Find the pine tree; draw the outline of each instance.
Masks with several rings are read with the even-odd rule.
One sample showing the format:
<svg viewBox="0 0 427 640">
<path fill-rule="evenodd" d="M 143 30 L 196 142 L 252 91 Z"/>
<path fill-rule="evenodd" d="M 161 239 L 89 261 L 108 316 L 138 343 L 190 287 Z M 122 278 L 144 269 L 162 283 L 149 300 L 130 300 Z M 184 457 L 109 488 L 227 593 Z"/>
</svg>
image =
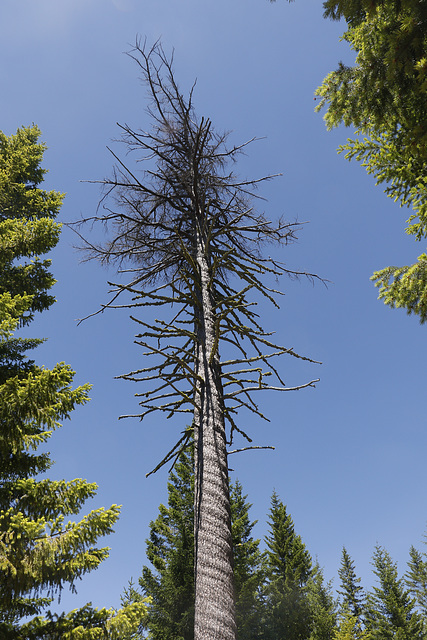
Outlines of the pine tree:
<svg viewBox="0 0 427 640">
<path fill-rule="evenodd" d="M 149 607 L 152 603 L 151 599 L 146 599 L 136 584 L 130 579 L 121 596 L 121 603 L 124 611 L 127 611 L 131 607 L 138 605 L 144 607 L 143 616 L 140 616 L 137 624 L 132 625 L 128 630 L 123 631 L 118 640 L 141 640 L 147 637 L 146 632 L 148 628 L 148 613 Z"/>
<path fill-rule="evenodd" d="M 312 570 L 312 574 L 307 584 L 307 593 L 311 617 L 311 630 L 309 640 L 333 640 L 336 629 L 337 621 L 336 609 L 337 605 L 333 595 L 332 584 L 329 582 L 325 584 L 323 572 L 317 562 Z"/>
<path fill-rule="evenodd" d="M 423 617 L 425 627 L 427 628 L 427 562 L 424 555 L 412 546 L 411 545 L 410 552 L 410 559 L 408 562 L 408 569 L 405 575 L 405 582 L 412 596 L 415 597 L 418 609 Z"/>
<path fill-rule="evenodd" d="M 398 577 L 397 567 L 386 550 L 377 545 L 373 557 L 374 572 L 378 580 L 378 585 L 368 594 L 367 603 L 366 628 L 373 640 L 391 640 L 395 638 L 402 640 L 423 640 L 423 625 L 421 616 L 414 610 L 415 599 L 411 597 L 409 591 L 405 588 L 403 579 Z"/>
<path fill-rule="evenodd" d="M 352 67 L 340 64 L 338 69 L 327 76 L 316 93 L 321 99 L 318 110 L 327 105 L 325 120 L 329 129 L 342 123 L 356 128 L 356 137 L 338 149 L 346 152 L 346 158 L 358 160 L 376 180 L 378 184 L 386 183 L 386 194 L 401 205 L 413 209 L 406 232 L 415 236 L 418 241 L 427 237 L 427 181 L 425 169 L 427 153 L 427 3 L 414 0 L 386 0 L 379 2 L 368 0 L 325 0 L 326 15 L 335 19 L 345 18 L 348 28 L 343 37 L 357 53 L 356 64 Z M 386 267 L 374 273 L 372 279 L 379 288 L 379 297 L 389 306 L 406 308 L 407 312 L 418 314 L 421 323 L 427 321 L 427 255 L 423 252 L 412 265 Z"/>
<path fill-rule="evenodd" d="M 341 605 L 341 609 L 347 610 L 351 616 L 355 617 L 359 625 L 361 625 L 364 605 L 364 598 L 363 589 L 360 583 L 360 579 L 356 575 L 354 563 L 344 546 L 342 552 L 341 565 L 338 571 L 341 584 L 341 589 L 336 591 L 342 596 Z"/>
<path fill-rule="evenodd" d="M 228 147 L 227 136 L 216 133 L 209 118 L 198 119 L 193 109 L 193 90 L 184 98 L 175 80 L 172 63 L 158 42 L 151 48 L 137 44 L 132 56 L 138 64 L 149 95 L 150 131 L 136 131 L 127 126 L 121 127 L 128 149 L 138 154 L 136 169 L 118 159 L 114 176 L 101 182 L 111 203 L 85 222 L 98 221 L 106 225 L 111 234 L 109 242 L 99 247 L 87 243 L 93 255 L 105 263 L 112 262 L 121 265 L 130 281 L 115 283 L 113 297 L 107 306 L 128 306 L 135 310 L 149 306 L 161 307 L 163 315 L 152 323 L 143 315 L 134 318 L 140 329 L 136 342 L 145 349 L 146 365 L 122 378 L 145 383 L 140 398 L 140 420 L 157 410 L 168 417 L 190 412 L 193 416 L 193 422 L 162 462 L 172 459 L 194 436 L 195 456 L 195 640 L 234 640 L 236 635 L 227 446 L 237 433 L 249 438 L 237 425 L 236 415 L 242 407 L 263 417 L 252 396 L 259 390 L 288 390 L 271 362 L 271 357 L 283 354 L 299 357 L 296 353 L 272 342 L 271 335 L 263 330 L 250 298 L 261 296 L 273 302 L 275 292 L 260 280 L 265 276 L 277 276 L 290 272 L 270 258 L 262 258 L 261 247 L 267 243 L 284 245 L 294 237 L 294 225 L 280 221 L 275 225 L 255 210 L 251 197 L 259 180 L 240 181 L 229 168 L 245 145 Z M 116 299 L 122 294 L 131 294 L 132 300 L 126 305 Z M 312 381 L 294 388 L 314 386 Z M 142 162 L 150 163 L 146 170 L 141 170 Z"/>
<path fill-rule="evenodd" d="M 271 507 L 269 517 L 269 534 L 266 538 L 266 561 L 267 583 L 265 589 L 265 612 L 264 631 L 266 639 L 289 638 L 296 640 L 305 640 L 309 637 L 312 626 L 312 616 L 310 604 L 307 595 L 307 586 L 312 573 L 312 563 L 311 558 L 300 536 L 295 533 L 294 526 L 291 516 L 287 512 L 286 507 L 274 492 L 271 499 Z"/>
<path fill-rule="evenodd" d="M 193 456 L 189 450 L 181 454 L 179 459 L 170 475 L 168 485 L 168 506 L 160 504 L 158 517 L 150 523 L 150 536 L 147 542 L 146 556 L 155 569 L 144 566 L 139 583 L 143 593 L 153 599 L 148 610 L 147 623 L 152 640 L 194 640 L 194 516 L 193 509 L 194 487 Z"/>
<path fill-rule="evenodd" d="M 63 198 L 62 194 L 39 188 L 46 171 L 40 167 L 45 146 L 38 142 L 40 131 L 36 126 L 20 129 L 11 138 L 0 132 L 0 480 L 0 638 L 23 640 L 76 637 L 84 639 L 114 637 L 109 633 L 131 624 L 131 618 L 138 614 L 141 619 L 145 606 L 133 605 L 125 612 L 97 611 L 89 607 L 59 616 L 49 614 L 46 610 L 56 594 L 68 584 L 73 590 L 77 580 L 98 566 L 108 555 L 108 549 L 94 546 L 100 537 L 111 532 L 120 512 L 117 505 L 92 511 L 78 522 L 72 520 L 87 500 L 95 495 L 97 486 L 79 479 L 68 482 L 35 477 L 51 468 L 52 462 L 48 453 L 38 453 L 37 448 L 47 441 L 63 420 L 68 418 L 75 407 L 88 401 L 89 384 L 72 389 L 73 370 L 62 362 L 50 370 L 37 365 L 25 355 L 42 341 L 15 337 L 14 333 L 19 326 L 28 325 L 36 313 L 48 309 L 55 299 L 48 293 L 55 281 L 49 271 L 50 261 L 39 259 L 58 242 L 60 225 L 54 222 Z"/>
<path fill-rule="evenodd" d="M 247 502 L 247 495 L 243 495 L 243 488 L 238 480 L 230 486 L 231 515 L 234 559 L 234 578 L 236 601 L 237 640 L 257 640 L 260 636 L 261 612 L 262 607 L 261 600 L 261 591 L 264 579 L 264 573 L 262 565 L 262 557 L 259 547 L 260 541 L 252 538 L 252 530 L 256 522 L 250 522 L 249 511 L 252 505 Z"/>
<path fill-rule="evenodd" d="M 150 525 L 150 536 L 147 542 L 147 557 L 155 571 L 145 566 L 139 584 L 143 594 L 152 598 L 146 621 L 149 637 L 155 640 L 194 640 L 194 569 L 193 565 L 194 551 L 193 520 L 194 460 L 190 450 L 182 453 L 169 477 L 168 488 L 168 506 L 160 504 L 158 517 Z M 263 576 L 259 541 L 252 538 L 251 533 L 254 523 L 250 522 L 248 513 L 251 505 L 247 503 L 240 484 L 236 482 L 230 489 L 233 540 L 235 564 L 236 614 L 238 624 L 237 637 L 249 640 L 257 637 L 257 626 L 259 622 L 259 591 Z"/>
</svg>

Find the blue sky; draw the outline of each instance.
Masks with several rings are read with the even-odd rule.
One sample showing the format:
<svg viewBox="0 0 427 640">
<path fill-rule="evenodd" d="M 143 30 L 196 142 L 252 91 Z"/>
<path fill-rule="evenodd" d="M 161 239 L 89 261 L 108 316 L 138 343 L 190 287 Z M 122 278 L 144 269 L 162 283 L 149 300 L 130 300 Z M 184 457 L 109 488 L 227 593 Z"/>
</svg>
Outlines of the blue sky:
<svg viewBox="0 0 427 640">
<path fill-rule="evenodd" d="M 267 329 L 277 331 L 277 341 L 324 363 L 320 367 L 283 358 L 279 369 L 290 387 L 320 376 L 316 389 L 264 397 L 259 403 L 272 422 L 267 424 L 242 413 L 241 423 L 259 445 L 275 445 L 276 451 L 246 452 L 232 457 L 232 465 L 253 505 L 251 516 L 259 521 L 254 533 L 262 538 L 271 494 L 274 488 L 286 504 L 311 554 L 317 557 L 328 579 L 336 576 L 343 544 L 352 556 L 366 588 L 372 585 L 370 559 L 376 542 L 385 546 L 404 572 L 410 544 L 420 547 L 426 525 L 427 435 L 425 413 L 425 329 L 402 311 L 392 311 L 376 300 L 377 293 L 369 278 L 374 270 L 393 264 L 409 264 L 425 249 L 403 233 L 407 212 L 390 201 L 356 163 L 350 164 L 335 151 L 350 133 L 343 129 L 327 133 L 320 115 L 314 113 L 313 90 L 340 59 L 352 61 L 345 44 L 338 41 L 344 26 L 323 20 L 320 0 L 298 0 L 293 4 L 260 0 L 3 0 L 0 7 L 1 38 L 1 130 L 10 135 L 21 125 L 38 124 L 48 147 L 44 165 L 50 170 L 45 185 L 67 193 L 60 219 L 68 222 L 93 213 L 100 197 L 98 186 L 84 182 L 108 176 L 114 161 L 106 149 L 119 134 L 116 121 L 136 127 L 148 126 L 144 88 L 139 83 L 137 66 L 122 53 L 130 49 L 138 34 L 152 42 L 160 37 L 167 52 L 175 47 L 176 78 L 185 91 L 197 77 L 195 104 L 198 115 L 210 117 L 218 130 L 231 130 L 231 141 L 242 142 L 254 136 L 266 138 L 250 146 L 238 169 L 245 178 L 281 172 L 283 176 L 263 186 L 260 192 L 269 201 L 261 204 L 269 216 L 306 221 L 298 243 L 283 250 L 279 257 L 292 268 L 314 272 L 331 281 L 328 287 L 283 279 L 279 286 L 285 293 L 279 312 L 262 305 L 260 311 Z M 117 606 L 122 589 L 132 575 L 136 579 L 144 562 L 149 520 L 156 518 L 158 504 L 166 498 L 167 471 L 145 478 L 186 424 L 166 423 L 157 415 L 144 422 L 117 420 L 120 414 L 134 412 L 137 407 L 133 394 L 141 389 L 113 377 L 141 365 L 141 351 L 133 342 L 135 329 L 125 312 L 106 312 L 77 326 L 76 320 L 96 310 L 107 298 L 109 273 L 94 263 L 81 263 L 73 235 L 66 228 L 52 256 L 57 304 L 33 323 L 30 335 L 50 338 L 38 351 L 38 363 L 48 366 L 64 360 L 76 370 L 76 383 L 92 382 L 91 403 L 82 409 L 52 437 L 49 448 L 56 463 L 50 476 L 58 478 L 84 477 L 99 484 L 99 494 L 89 507 L 123 504 L 121 520 L 107 543 L 112 547 L 110 559 L 79 583 L 77 597 L 64 592 L 60 608 L 71 609 L 91 600 L 96 606 Z"/>
</svg>

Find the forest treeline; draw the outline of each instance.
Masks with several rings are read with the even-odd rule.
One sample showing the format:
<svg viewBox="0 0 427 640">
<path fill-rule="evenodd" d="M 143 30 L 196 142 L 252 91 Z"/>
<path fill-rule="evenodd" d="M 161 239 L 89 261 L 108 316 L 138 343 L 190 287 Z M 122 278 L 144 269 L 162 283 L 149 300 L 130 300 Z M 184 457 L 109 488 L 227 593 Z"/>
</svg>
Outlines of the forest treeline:
<svg viewBox="0 0 427 640">
<path fill-rule="evenodd" d="M 351 555 L 344 546 L 336 580 L 327 582 L 319 561 L 314 560 L 296 529 L 291 515 L 278 495 L 273 491 L 267 522 L 268 531 L 263 542 L 253 537 L 254 522 L 250 518 L 250 505 L 241 484 L 237 481 L 231 484 L 230 499 L 233 542 L 237 631 L 237 640 L 392 640 L 425 640 L 427 636 L 427 554 L 411 546 L 405 574 L 399 574 L 397 566 L 386 549 L 377 544 L 372 555 L 373 587 L 368 591 L 363 588 Z M 155 640 L 193 640 L 194 594 L 193 566 L 194 550 L 193 521 L 193 470 L 192 454 L 183 454 L 169 477 L 167 505 L 160 504 L 157 518 L 150 523 L 150 535 L 146 542 L 146 554 L 151 566 L 144 566 L 136 585 L 131 581 L 124 594 L 124 602 L 140 602 L 146 597 L 150 598 L 147 614 L 138 633 L 128 636 L 129 640 L 148 638 Z"/>
</svg>

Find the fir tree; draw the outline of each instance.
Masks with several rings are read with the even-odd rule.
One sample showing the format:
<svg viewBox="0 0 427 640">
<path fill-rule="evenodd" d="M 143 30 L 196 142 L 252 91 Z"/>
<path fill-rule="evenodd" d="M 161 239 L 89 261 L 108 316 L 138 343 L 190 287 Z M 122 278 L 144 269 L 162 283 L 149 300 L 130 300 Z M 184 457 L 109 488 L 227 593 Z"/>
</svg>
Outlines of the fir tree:
<svg viewBox="0 0 427 640">
<path fill-rule="evenodd" d="M 259 540 L 252 538 L 252 530 L 256 522 L 251 522 L 249 516 L 249 510 L 252 505 L 247 502 L 247 495 L 243 495 L 242 485 L 237 481 L 230 486 L 230 498 L 234 561 L 234 577 L 236 600 L 237 640 L 255 640 L 259 638 L 261 618 L 261 599 L 260 595 L 264 577 L 262 566 L 262 558 L 259 548 Z"/>
<path fill-rule="evenodd" d="M 360 584 L 360 579 L 356 575 L 354 563 L 344 546 L 342 552 L 341 565 L 338 571 L 341 584 L 341 588 L 337 591 L 341 596 L 341 608 L 348 611 L 351 616 L 355 617 L 359 625 L 361 625 L 364 605 L 364 598 L 363 589 Z"/>
<path fill-rule="evenodd" d="M 317 93 L 321 98 L 319 109 L 328 104 L 325 117 L 328 128 L 343 124 L 356 127 L 356 138 L 349 141 L 338 150 L 346 152 L 346 159 L 356 159 L 376 178 L 377 184 L 386 183 L 386 193 L 402 206 L 413 207 L 406 231 L 418 240 L 427 237 L 427 182 L 425 168 L 427 156 L 427 3 L 412 0 L 372 2 L 368 0 L 327 0 L 325 4 L 328 16 L 337 19 L 344 17 L 349 27 L 343 37 L 357 53 L 356 63 L 352 68 L 341 64 L 338 69 L 327 76 Z M 403 307 L 410 313 L 418 314 L 421 322 L 427 321 L 427 255 L 423 252 L 412 265 L 386 267 L 374 273 L 372 278 L 379 289 L 379 297 L 392 307 Z"/>
<path fill-rule="evenodd" d="M 151 599 L 145 598 L 138 586 L 134 584 L 133 580 L 131 579 L 121 595 L 121 603 L 124 610 L 126 611 L 131 607 L 137 605 L 144 607 L 144 613 L 135 624 L 127 630 L 123 632 L 118 640 L 141 640 L 147 637 L 146 633 L 145 633 L 148 627 L 147 620 L 148 606 L 152 604 Z"/>
<path fill-rule="evenodd" d="M 333 126 L 339 121 L 360 129 L 366 128 L 378 131 L 385 125 L 391 133 L 393 125 L 400 124 L 400 130 L 395 132 L 395 140 L 399 140 L 404 152 L 412 147 L 414 154 L 420 158 L 427 157 L 427 133 L 425 129 L 427 110 L 425 105 L 427 69 L 426 59 L 427 45 L 427 10 L 424 3 L 416 0 L 325 0 L 325 16 L 337 20 L 344 18 L 348 27 L 343 37 L 358 54 L 353 68 L 340 64 L 337 70 L 328 76 L 321 90 L 330 104 L 326 118 L 327 122 Z"/>
<path fill-rule="evenodd" d="M 416 598 L 418 608 L 423 617 L 425 625 L 427 625 L 427 563 L 425 559 L 425 555 L 420 552 L 411 545 L 410 552 L 410 559 L 408 562 L 408 569 L 405 575 L 405 582 L 412 596 Z"/>
<path fill-rule="evenodd" d="M 291 516 L 287 512 L 286 507 L 274 492 L 271 499 L 271 507 L 269 517 L 269 534 L 266 538 L 266 560 L 267 582 L 265 588 L 265 612 L 264 631 L 266 639 L 287 638 L 294 640 L 305 640 L 309 637 L 312 625 L 312 615 L 309 600 L 307 596 L 307 586 L 312 573 L 312 562 L 309 554 L 300 536 L 295 533 L 294 526 Z"/>
<path fill-rule="evenodd" d="M 39 188 L 46 170 L 40 168 L 45 146 L 39 142 L 40 130 L 36 126 L 20 129 L 11 138 L 0 133 L 0 461 L 0 566 L 2 577 L 0 584 L 0 637 L 5 640 L 24 640 L 58 638 L 107 639 L 118 630 L 130 627 L 135 616 L 143 617 L 144 604 L 132 605 L 127 611 L 93 610 L 90 606 L 62 615 L 53 615 L 46 611 L 56 594 L 68 584 L 73 590 L 77 580 L 98 566 L 108 555 L 108 549 L 95 546 L 99 538 L 111 532 L 120 512 L 117 505 L 92 511 L 78 522 L 72 521 L 87 499 L 95 495 L 97 486 L 84 480 L 56 481 L 36 477 L 50 468 L 52 462 L 48 453 L 38 453 L 38 447 L 47 441 L 63 420 L 68 418 L 75 407 L 88 401 L 89 384 L 72 389 L 73 371 L 62 362 L 50 370 L 37 365 L 25 355 L 41 341 L 16 337 L 14 333 L 19 325 L 28 325 L 36 312 L 47 310 L 55 299 L 48 293 L 55 281 L 49 271 L 50 261 L 41 259 L 58 241 L 60 225 L 54 222 L 63 198 L 62 194 Z"/>
<path fill-rule="evenodd" d="M 312 570 L 312 574 L 307 584 L 307 593 L 311 616 L 311 630 L 309 640 L 333 640 L 337 622 L 336 609 L 336 602 L 333 596 L 332 586 L 330 582 L 325 584 L 323 572 L 317 562 Z"/>
<path fill-rule="evenodd" d="M 146 556 L 155 569 L 144 566 L 139 583 L 144 595 L 149 596 L 152 600 L 148 610 L 147 625 L 152 640 L 194 640 L 194 519 L 193 506 L 194 488 L 193 455 L 187 451 L 182 453 L 169 479 L 168 486 L 168 506 L 160 504 L 158 517 L 150 523 L 150 536 L 147 542 Z"/>
<path fill-rule="evenodd" d="M 372 640 L 391 640 L 397 638 L 401 640 L 423 640 L 423 625 L 421 617 L 414 609 L 415 600 L 405 588 L 403 579 L 398 577 L 397 567 L 386 550 L 377 545 L 373 557 L 374 572 L 379 584 L 368 594 L 367 601 L 366 627 Z"/>
</svg>

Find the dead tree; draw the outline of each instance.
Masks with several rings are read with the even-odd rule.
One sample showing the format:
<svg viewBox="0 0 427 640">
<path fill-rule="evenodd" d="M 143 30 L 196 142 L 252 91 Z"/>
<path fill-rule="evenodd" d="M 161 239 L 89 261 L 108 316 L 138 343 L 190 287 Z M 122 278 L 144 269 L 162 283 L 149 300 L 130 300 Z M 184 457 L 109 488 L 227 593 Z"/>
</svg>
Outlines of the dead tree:
<svg viewBox="0 0 427 640">
<path fill-rule="evenodd" d="M 245 145 L 227 147 L 227 135 L 218 135 L 209 119 L 196 117 L 193 107 L 193 89 L 184 99 L 174 78 L 172 59 L 166 56 L 159 42 L 151 48 L 138 42 L 130 55 L 138 64 L 150 98 L 148 110 L 151 122 L 150 130 L 134 130 L 126 125 L 121 127 L 127 150 L 136 154 L 138 164 L 133 168 L 112 151 L 117 163 L 113 176 L 103 181 L 105 192 L 97 214 L 88 220 L 105 223 L 109 240 L 101 245 L 89 247 L 93 255 L 104 263 L 119 263 L 122 274 L 128 274 L 128 283 L 111 283 L 114 295 L 104 307 L 158 307 L 162 314 L 154 323 L 148 323 L 140 313 L 132 316 L 141 329 L 135 341 L 144 348 L 146 366 L 121 377 L 144 384 L 139 394 L 141 419 L 156 410 L 170 417 L 180 412 L 192 414 L 192 424 L 158 466 L 176 459 L 195 436 L 195 640 L 231 640 L 235 638 L 232 547 L 228 485 L 227 447 L 236 432 L 251 440 L 237 423 L 236 414 L 243 407 L 264 419 L 253 395 L 261 389 L 288 390 L 271 361 L 272 357 L 286 354 L 299 358 L 295 351 L 277 345 L 261 326 L 251 294 L 263 297 L 275 304 L 275 291 L 262 282 L 262 276 L 299 275 L 271 259 L 262 257 L 261 246 L 267 243 L 285 244 L 292 240 L 298 225 L 281 221 L 274 225 L 252 207 L 256 183 L 267 179 L 240 181 L 230 168 Z M 130 302 L 121 302 L 121 295 L 127 293 L 133 298 Z M 313 380 L 294 389 L 315 385 Z M 219 347 L 228 357 L 221 360 Z"/>
</svg>

